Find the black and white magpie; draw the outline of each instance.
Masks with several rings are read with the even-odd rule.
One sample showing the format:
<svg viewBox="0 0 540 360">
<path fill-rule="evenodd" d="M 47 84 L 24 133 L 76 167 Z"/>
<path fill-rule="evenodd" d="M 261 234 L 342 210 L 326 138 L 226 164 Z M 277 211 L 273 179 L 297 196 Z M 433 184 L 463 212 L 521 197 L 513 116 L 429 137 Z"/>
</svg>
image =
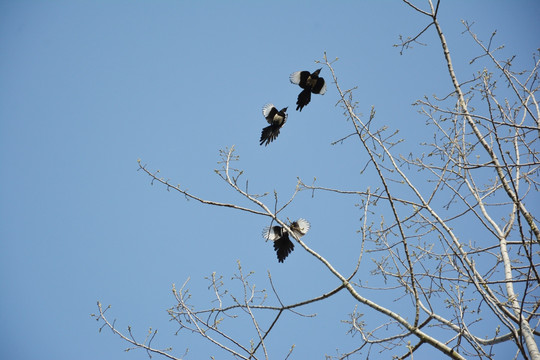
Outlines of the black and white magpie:
<svg viewBox="0 0 540 360">
<path fill-rule="evenodd" d="M 326 91 L 326 83 L 322 77 L 318 77 L 322 68 L 311 73 L 308 71 L 297 71 L 290 75 L 290 82 L 294 84 L 299 85 L 303 90 L 298 96 L 297 102 L 297 106 L 296 110 L 302 111 L 302 108 L 310 103 L 311 97 L 311 93 L 323 95 Z"/>
<path fill-rule="evenodd" d="M 270 103 L 265 105 L 262 110 L 263 115 L 267 121 L 270 125 L 264 128 L 261 133 L 260 141 L 260 145 L 264 144 L 266 146 L 275 139 L 276 139 L 280 132 L 281 127 L 286 123 L 287 119 L 287 106 L 279 111 L 277 109 L 274 105 Z"/>
<path fill-rule="evenodd" d="M 274 250 L 276 251 L 278 260 L 279 262 L 283 262 L 288 255 L 294 250 L 294 243 L 290 240 L 288 231 L 284 228 L 280 226 L 273 226 L 271 227 L 266 227 L 263 231 L 263 237 L 267 240 L 273 241 Z M 310 228 L 310 223 L 306 220 L 301 218 L 296 221 L 292 222 L 289 227 L 296 237 L 300 238 L 306 234 Z"/>
</svg>

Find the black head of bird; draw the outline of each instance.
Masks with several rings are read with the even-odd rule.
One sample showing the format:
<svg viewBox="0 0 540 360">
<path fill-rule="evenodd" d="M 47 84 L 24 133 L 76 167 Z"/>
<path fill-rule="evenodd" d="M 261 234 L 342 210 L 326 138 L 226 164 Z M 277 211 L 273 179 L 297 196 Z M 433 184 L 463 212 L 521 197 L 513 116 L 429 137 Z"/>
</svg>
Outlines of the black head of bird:
<svg viewBox="0 0 540 360">
<path fill-rule="evenodd" d="M 280 226 L 271 226 L 273 227 L 268 227 L 263 230 L 263 237 L 267 240 L 273 241 L 274 250 L 276 251 L 277 257 L 279 262 L 283 262 L 288 255 L 294 250 L 294 245 L 289 236 L 289 232 L 284 228 Z M 305 235 L 310 227 L 310 223 L 304 219 L 299 219 L 289 224 L 289 228 L 298 239 Z"/>
<path fill-rule="evenodd" d="M 266 146 L 275 139 L 276 139 L 280 132 L 281 127 L 286 123 L 287 119 L 287 107 L 284 108 L 278 111 L 276 107 L 272 104 L 266 104 L 262 110 L 263 115 L 267 121 L 270 125 L 264 128 L 261 133 L 260 141 L 260 145 L 264 145 Z"/>
<path fill-rule="evenodd" d="M 318 69 L 311 74 L 313 78 L 314 77 L 318 77 L 318 76 L 322 70 L 322 68 L 320 68 Z"/>
<path fill-rule="evenodd" d="M 290 75 L 290 82 L 294 84 L 299 85 L 303 90 L 298 96 L 297 102 L 297 106 L 296 110 L 301 111 L 303 107 L 310 103 L 311 97 L 311 93 L 323 95 L 326 91 L 326 82 L 322 77 L 318 77 L 322 69 L 321 67 L 312 73 L 308 71 L 297 71 Z"/>
</svg>

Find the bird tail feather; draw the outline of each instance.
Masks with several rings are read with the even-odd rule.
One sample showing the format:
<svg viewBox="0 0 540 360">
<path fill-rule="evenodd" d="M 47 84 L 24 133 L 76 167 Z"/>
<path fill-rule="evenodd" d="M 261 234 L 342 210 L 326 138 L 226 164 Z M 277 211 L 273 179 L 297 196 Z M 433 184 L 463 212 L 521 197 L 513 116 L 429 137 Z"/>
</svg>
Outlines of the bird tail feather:
<svg viewBox="0 0 540 360">
<path fill-rule="evenodd" d="M 279 126 L 271 125 L 264 128 L 263 129 L 261 133 L 260 141 L 260 145 L 264 145 L 266 146 L 271 142 L 276 139 L 280 132 L 280 130 Z"/>
<path fill-rule="evenodd" d="M 297 106 L 296 110 L 302 111 L 302 108 L 308 104 L 310 104 L 309 103 L 311 99 L 311 93 L 309 89 L 306 89 L 302 91 L 298 96 L 297 103 L 296 101 Z"/>
</svg>

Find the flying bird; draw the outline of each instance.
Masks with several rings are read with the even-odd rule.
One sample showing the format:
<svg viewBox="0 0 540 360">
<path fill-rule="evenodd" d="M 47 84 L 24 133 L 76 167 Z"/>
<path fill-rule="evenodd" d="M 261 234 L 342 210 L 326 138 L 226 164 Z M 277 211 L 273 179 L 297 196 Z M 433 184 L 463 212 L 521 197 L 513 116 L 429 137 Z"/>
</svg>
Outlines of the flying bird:
<svg viewBox="0 0 540 360">
<path fill-rule="evenodd" d="M 264 128 L 261 133 L 260 143 L 261 147 L 264 143 L 266 147 L 270 142 L 276 139 L 280 132 L 281 127 L 286 123 L 288 114 L 286 114 L 287 106 L 279 111 L 277 109 L 273 104 L 266 104 L 262 110 L 263 115 L 267 121 L 270 125 Z"/>
<path fill-rule="evenodd" d="M 276 251 L 278 260 L 280 262 L 284 262 L 285 258 L 294 250 L 294 243 L 290 240 L 288 231 L 284 228 L 280 226 L 273 226 L 271 227 L 266 227 L 263 231 L 263 237 L 267 240 L 273 241 L 274 250 Z M 293 222 L 289 226 L 290 229 L 298 239 L 305 235 L 310 228 L 310 223 L 306 220 L 301 218 Z"/>
<path fill-rule="evenodd" d="M 323 69 L 321 68 L 310 74 L 310 71 L 297 71 L 290 75 L 290 82 L 294 84 L 299 85 L 303 90 L 298 96 L 297 102 L 297 106 L 296 110 L 302 111 L 302 108 L 310 103 L 311 97 L 311 93 L 323 95 L 326 91 L 326 84 L 325 80 L 321 77 L 319 77 L 319 73 Z"/>
</svg>

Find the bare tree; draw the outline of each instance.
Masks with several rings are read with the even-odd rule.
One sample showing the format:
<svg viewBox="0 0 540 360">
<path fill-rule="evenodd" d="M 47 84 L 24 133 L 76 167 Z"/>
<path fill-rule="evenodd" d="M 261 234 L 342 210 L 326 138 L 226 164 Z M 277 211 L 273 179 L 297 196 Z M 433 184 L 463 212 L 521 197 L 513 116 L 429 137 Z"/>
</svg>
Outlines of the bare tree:
<svg viewBox="0 0 540 360">
<path fill-rule="evenodd" d="M 540 360 L 537 344 L 540 300 L 538 271 L 540 231 L 530 205 L 538 201 L 538 180 L 540 163 L 536 147 L 540 136 L 540 109 L 537 101 L 539 60 L 535 57 L 532 69 L 525 71 L 513 70 L 512 59 L 497 59 L 498 48 L 493 48 L 494 33 L 486 44 L 476 37 L 470 24 L 464 22 L 464 29 L 478 46 L 481 55 L 471 60 L 471 64 L 483 64 L 471 79 L 460 83 L 454 70 L 450 49 L 438 21 L 439 0 L 425 9 L 403 0 L 412 10 L 425 15 L 426 25 L 416 36 L 400 40 L 401 52 L 416 43 L 427 30 L 434 30 L 438 36 L 453 91 L 442 97 L 423 98 L 415 104 L 433 130 L 433 139 L 422 144 L 426 151 L 416 156 L 396 153 L 399 143 L 396 133 L 377 125 L 375 107 L 364 120 L 353 97 L 354 89 L 342 90 L 332 62 L 325 55 L 322 63 L 330 70 L 346 120 L 352 125 L 352 132 L 335 143 L 358 140 L 369 159 L 366 166 L 374 170 L 379 180 L 377 189 L 338 189 L 306 183 L 299 179 L 293 196 L 280 206 L 276 193 L 274 199 L 251 193 L 238 182 L 243 173 L 232 165 L 237 159 L 233 147 L 223 150 L 218 174 L 233 190 L 250 201 L 251 207 L 206 200 L 172 184 L 139 162 L 140 169 L 157 182 L 189 198 L 211 206 L 222 206 L 265 217 L 286 229 L 296 242 L 336 278 L 335 288 L 316 297 L 292 304 L 283 304 L 269 273 L 270 294 L 265 290 L 258 291 L 239 263 L 235 280 L 241 284 L 240 293 L 229 292 L 221 277 L 213 273 L 209 279 L 214 301 L 206 308 L 198 308 L 192 304 L 187 282 L 179 289 L 173 288 L 176 304 L 169 311 L 170 318 L 178 323 L 180 330 L 198 334 L 216 346 L 240 359 L 270 358 L 265 341 L 284 311 L 291 311 L 301 316 L 312 316 L 300 313 L 302 307 L 313 302 L 330 301 L 337 292 L 346 291 L 357 304 L 346 321 L 350 326 L 350 333 L 362 336 L 358 346 L 344 351 L 335 358 L 344 359 L 375 349 L 388 352 L 400 359 L 412 357 L 421 346 L 430 346 L 452 359 L 479 358 L 495 358 L 498 346 L 515 349 L 516 358 Z M 360 198 L 363 211 L 360 239 L 362 246 L 353 272 L 342 274 L 321 254 L 314 251 L 293 233 L 279 213 L 294 201 L 297 193 L 305 190 Z M 166 351 L 151 348 L 152 332 L 143 343 L 121 333 L 106 317 L 106 310 L 98 303 L 99 312 L 95 318 L 134 346 L 177 360 Z M 368 287 L 356 277 L 365 252 L 375 259 L 372 276 L 381 279 L 379 288 Z M 252 325 L 253 333 L 242 339 L 233 336 L 221 325 L 226 321 L 240 321 L 243 316 Z M 366 328 L 360 311 L 378 313 L 381 322 L 373 328 Z M 364 294 L 372 291 L 382 292 L 394 300 L 390 306 L 376 302 Z M 263 327 L 258 319 L 273 313 L 269 326 Z M 468 235 L 472 227 L 481 235 L 471 239 Z"/>
</svg>

